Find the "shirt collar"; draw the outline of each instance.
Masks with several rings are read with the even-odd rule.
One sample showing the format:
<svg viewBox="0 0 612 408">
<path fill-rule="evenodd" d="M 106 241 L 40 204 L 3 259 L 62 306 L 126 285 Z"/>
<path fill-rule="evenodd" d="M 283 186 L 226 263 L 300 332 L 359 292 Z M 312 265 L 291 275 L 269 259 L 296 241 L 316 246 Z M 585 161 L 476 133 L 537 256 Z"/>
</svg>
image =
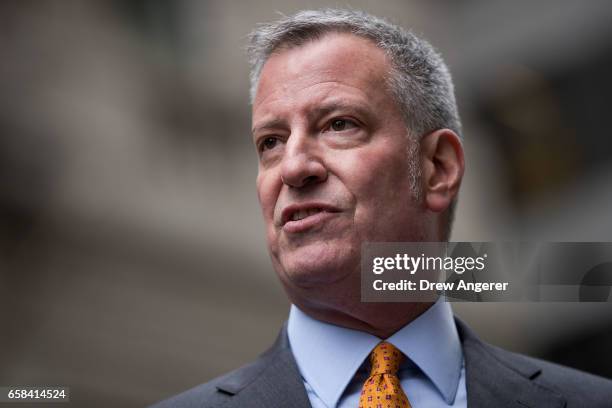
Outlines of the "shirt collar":
<svg viewBox="0 0 612 408">
<path fill-rule="evenodd" d="M 330 324 L 311 318 L 292 304 L 288 322 L 288 335 L 291 348 L 302 376 L 327 406 L 333 407 L 337 404 L 345 389 L 363 362 L 381 339 L 371 334 Z M 450 405 L 454 400 L 460 377 L 463 358 L 460 342 L 450 305 L 440 298 L 432 307 L 386 340 L 402 351 L 433 383 Z"/>
</svg>

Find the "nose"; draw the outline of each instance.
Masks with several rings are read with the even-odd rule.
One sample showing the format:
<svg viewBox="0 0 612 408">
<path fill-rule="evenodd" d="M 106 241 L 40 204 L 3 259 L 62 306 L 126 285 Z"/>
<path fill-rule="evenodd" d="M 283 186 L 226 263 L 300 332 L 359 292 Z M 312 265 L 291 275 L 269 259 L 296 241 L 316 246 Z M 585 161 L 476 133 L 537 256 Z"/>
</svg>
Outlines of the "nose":
<svg viewBox="0 0 612 408">
<path fill-rule="evenodd" d="M 305 134 L 294 134 L 288 140 L 281 166 L 281 178 L 284 184 L 296 188 L 300 188 L 319 183 L 327 179 L 328 172 L 317 146 L 317 141 Z"/>
</svg>

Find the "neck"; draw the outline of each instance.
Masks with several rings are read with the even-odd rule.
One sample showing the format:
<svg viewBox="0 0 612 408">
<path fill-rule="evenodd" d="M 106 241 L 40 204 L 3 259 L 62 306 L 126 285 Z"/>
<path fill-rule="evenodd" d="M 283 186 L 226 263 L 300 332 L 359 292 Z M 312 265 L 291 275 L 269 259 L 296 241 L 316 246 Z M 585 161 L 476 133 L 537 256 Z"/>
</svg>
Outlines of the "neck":
<svg viewBox="0 0 612 408">
<path fill-rule="evenodd" d="M 382 339 L 386 339 L 403 327 L 414 320 L 432 306 L 434 302 L 424 303 L 360 303 L 345 307 L 348 305 L 340 305 L 316 304 L 310 301 L 302 302 L 294 300 L 294 304 L 311 317 L 321 321 L 339 326 L 366 332 Z"/>
<path fill-rule="evenodd" d="M 359 273 L 350 273 L 345 278 L 335 282 L 310 286 L 297 285 L 289 280 L 282 280 L 285 290 L 291 302 L 312 318 L 338 326 L 363 331 L 382 339 L 386 339 L 403 327 L 411 322 L 431 307 L 434 302 L 361 302 L 361 282 Z"/>
</svg>

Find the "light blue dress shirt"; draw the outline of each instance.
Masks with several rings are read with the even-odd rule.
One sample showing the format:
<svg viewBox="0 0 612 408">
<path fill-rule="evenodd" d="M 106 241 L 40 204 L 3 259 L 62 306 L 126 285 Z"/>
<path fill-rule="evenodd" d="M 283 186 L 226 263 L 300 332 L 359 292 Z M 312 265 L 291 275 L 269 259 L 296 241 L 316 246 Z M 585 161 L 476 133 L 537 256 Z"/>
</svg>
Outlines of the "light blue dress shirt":
<svg viewBox="0 0 612 408">
<path fill-rule="evenodd" d="M 310 317 L 293 304 L 288 321 L 288 335 L 291 348 L 303 380 L 312 408 L 357 408 L 362 386 L 369 374 L 369 365 L 367 359 L 372 349 L 382 340 L 368 333 L 337 326 L 319 321 Z M 434 305 L 416 319 L 385 340 L 404 352 L 407 358 L 400 367 L 398 374 L 402 386 L 413 408 L 430 407 L 467 407 L 464 363 L 461 345 L 449 303 L 439 299 Z"/>
</svg>

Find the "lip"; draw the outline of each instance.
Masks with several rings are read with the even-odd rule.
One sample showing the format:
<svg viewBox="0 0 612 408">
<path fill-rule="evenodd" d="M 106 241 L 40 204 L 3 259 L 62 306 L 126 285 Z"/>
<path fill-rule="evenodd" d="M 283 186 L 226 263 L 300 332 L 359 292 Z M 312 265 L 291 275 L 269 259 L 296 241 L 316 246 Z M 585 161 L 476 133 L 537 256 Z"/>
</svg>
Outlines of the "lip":
<svg viewBox="0 0 612 408">
<path fill-rule="evenodd" d="M 293 233 L 303 232 L 333 217 L 337 213 L 341 210 L 327 204 L 312 202 L 295 205 L 290 205 L 283 210 L 281 216 L 281 225 L 284 232 Z M 292 221 L 291 218 L 295 212 L 312 210 L 313 209 L 319 209 L 322 211 L 306 217 L 300 220 Z"/>
</svg>

